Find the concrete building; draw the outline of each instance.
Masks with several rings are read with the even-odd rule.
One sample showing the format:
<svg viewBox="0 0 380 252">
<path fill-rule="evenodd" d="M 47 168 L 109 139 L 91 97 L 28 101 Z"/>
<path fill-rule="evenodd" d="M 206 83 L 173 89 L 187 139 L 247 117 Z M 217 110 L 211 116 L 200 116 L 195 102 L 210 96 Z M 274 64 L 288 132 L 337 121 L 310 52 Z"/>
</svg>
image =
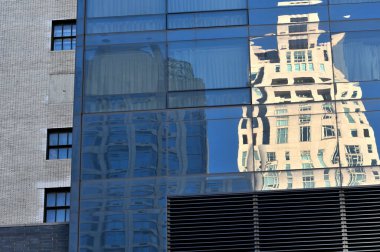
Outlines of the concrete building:
<svg viewBox="0 0 380 252">
<path fill-rule="evenodd" d="M 50 192 L 50 198 L 56 192 L 66 192 L 70 186 L 71 159 L 62 151 L 60 156 L 53 157 L 53 152 L 58 151 L 58 145 L 51 146 L 51 156 L 47 153 L 49 133 L 52 141 L 61 128 L 66 132 L 62 136 L 69 137 L 67 132 L 71 132 L 72 124 L 73 95 L 75 63 L 74 50 L 59 51 L 53 47 L 53 25 L 59 25 L 76 19 L 76 1 L 72 0 L 56 1 L 52 0 L 42 1 L 12 1 L 6 0 L 1 2 L 0 10 L 1 16 L 0 28 L 1 32 L 0 41 L 0 67 L 1 125 L 0 138 L 3 144 L 0 153 L 1 171 L 0 182 L 1 186 L 0 207 L 0 251 L 67 251 L 68 245 L 68 223 L 44 223 L 52 220 L 47 217 L 46 198 Z M 66 218 L 65 213 L 56 218 Z M 72 148 L 68 142 L 66 151 Z"/>
</svg>

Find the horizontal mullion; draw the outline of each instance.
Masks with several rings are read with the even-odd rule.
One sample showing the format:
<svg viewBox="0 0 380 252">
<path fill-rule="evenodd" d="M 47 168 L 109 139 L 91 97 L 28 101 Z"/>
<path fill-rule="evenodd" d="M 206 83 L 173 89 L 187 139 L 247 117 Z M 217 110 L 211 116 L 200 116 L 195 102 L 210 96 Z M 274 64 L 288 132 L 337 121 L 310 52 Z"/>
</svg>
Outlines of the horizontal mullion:
<svg viewBox="0 0 380 252">
<path fill-rule="evenodd" d="M 235 240 L 240 238 L 247 239 L 254 239 L 254 237 L 253 233 L 244 235 L 242 235 L 231 233 L 233 234 L 226 233 L 223 235 L 215 235 L 214 237 L 213 233 L 210 233 L 210 237 L 199 237 L 198 235 L 194 235 L 191 237 L 182 238 L 176 237 L 169 237 L 177 243 L 189 243 L 194 244 L 194 239 L 196 239 L 196 242 L 198 245 L 199 241 L 206 240 L 207 242 L 207 240 L 211 241 L 216 239 L 217 240 L 222 239 L 223 242 L 230 242 L 237 241 Z"/>
<path fill-rule="evenodd" d="M 189 226 L 190 230 L 191 229 L 197 228 L 197 230 L 202 230 L 207 229 L 205 230 L 214 229 L 218 229 L 218 230 L 223 227 L 226 227 L 230 229 L 231 231 L 231 224 L 227 223 L 221 223 L 223 224 L 212 226 L 210 228 L 210 225 L 204 226 L 205 225 Z M 170 226 L 168 229 L 169 230 L 172 232 L 174 231 L 178 232 L 182 230 L 187 230 L 187 227 L 181 225 L 178 227 L 171 225 Z M 251 225 L 253 230 L 253 226 L 250 222 L 250 224 L 237 224 L 239 229 L 240 228 L 247 226 L 251 227 Z M 190 231 L 185 231 L 188 232 Z"/>
<path fill-rule="evenodd" d="M 227 206 L 231 207 L 236 206 L 253 206 L 253 202 L 254 201 L 245 203 L 240 202 L 236 202 L 236 204 L 227 204 L 224 202 L 219 203 L 221 204 L 214 204 L 214 202 L 209 202 L 205 204 L 206 203 L 198 204 L 199 205 L 191 204 L 183 204 L 179 206 L 174 206 L 171 204 L 167 206 L 169 206 L 171 211 L 184 208 L 189 209 L 201 209 L 205 207 L 210 208 L 215 208 L 223 206 Z M 234 201 L 233 203 L 235 203 Z"/>
<path fill-rule="evenodd" d="M 242 229 L 228 229 L 230 228 L 224 229 L 215 229 L 212 233 L 208 233 L 202 234 L 204 233 L 199 233 L 199 231 L 195 231 L 197 237 L 202 236 L 206 236 L 213 235 L 217 236 L 227 234 L 229 235 L 233 233 L 234 234 L 245 233 L 249 232 L 252 236 L 254 230 L 253 226 L 252 228 Z M 168 232 L 170 237 L 177 237 L 175 238 L 182 237 L 188 237 L 189 233 L 190 234 L 195 232 L 191 232 L 187 231 L 185 232 L 177 231 L 175 232 Z"/>
</svg>

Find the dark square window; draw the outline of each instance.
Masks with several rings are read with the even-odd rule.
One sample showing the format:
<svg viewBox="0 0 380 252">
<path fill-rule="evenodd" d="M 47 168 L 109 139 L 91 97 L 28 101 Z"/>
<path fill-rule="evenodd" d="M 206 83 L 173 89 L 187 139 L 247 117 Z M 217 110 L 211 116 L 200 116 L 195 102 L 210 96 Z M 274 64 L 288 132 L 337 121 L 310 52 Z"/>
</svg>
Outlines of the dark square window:
<svg viewBox="0 0 380 252">
<path fill-rule="evenodd" d="M 363 129 L 364 138 L 365 137 L 370 137 L 369 130 L 370 129 Z"/>
<path fill-rule="evenodd" d="M 74 50 L 76 45 L 76 20 L 60 20 L 58 21 L 53 21 L 52 26 L 52 50 L 54 51 L 69 50 Z"/>
<path fill-rule="evenodd" d="M 45 190 L 45 203 L 44 220 L 46 223 L 59 222 L 68 222 L 70 217 L 70 188 L 49 188 Z"/>
<path fill-rule="evenodd" d="M 63 129 L 49 129 L 48 132 L 47 153 L 47 159 L 51 160 L 54 159 L 70 159 L 72 155 L 72 129 L 70 128 L 65 128 Z"/>
<path fill-rule="evenodd" d="M 307 49 L 308 47 L 308 39 L 298 39 L 294 40 L 289 40 L 289 48 L 290 50 L 301 49 Z"/>
</svg>

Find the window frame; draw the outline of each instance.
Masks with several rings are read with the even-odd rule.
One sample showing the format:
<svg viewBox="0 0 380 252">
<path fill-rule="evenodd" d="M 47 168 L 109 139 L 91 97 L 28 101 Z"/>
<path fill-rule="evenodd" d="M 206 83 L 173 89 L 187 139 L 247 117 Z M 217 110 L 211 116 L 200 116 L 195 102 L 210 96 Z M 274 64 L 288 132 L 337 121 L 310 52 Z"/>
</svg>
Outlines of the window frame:
<svg viewBox="0 0 380 252">
<path fill-rule="evenodd" d="M 76 44 L 76 39 L 77 35 L 76 30 L 76 19 L 66 19 L 62 20 L 52 20 L 51 33 L 51 51 L 58 51 L 58 52 L 62 51 L 66 51 L 75 50 Z M 71 25 L 71 32 L 70 36 L 64 36 L 63 33 L 63 29 L 64 25 Z M 63 49 L 63 40 L 65 39 L 70 39 L 71 44 L 71 48 L 69 49 Z M 54 42 L 59 39 L 61 39 L 62 41 L 62 47 L 60 50 L 56 50 L 54 47 Z M 55 36 L 54 31 L 55 33 L 55 27 L 61 25 L 62 27 L 62 36 Z M 73 32 L 73 26 L 75 26 L 75 35 Z M 73 47 L 73 42 L 75 39 L 75 44 Z"/>
<path fill-rule="evenodd" d="M 67 154 L 67 158 L 59 158 L 59 149 L 63 149 L 66 148 L 71 149 L 71 153 L 72 151 L 72 128 L 53 128 L 47 130 L 47 134 L 46 151 L 46 160 L 60 160 L 71 159 L 71 155 Z M 67 136 L 67 144 L 65 145 L 60 145 L 59 142 L 59 134 L 61 133 L 65 133 L 70 134 L 71 132 L 71 144 L 68 143 L 70 143 L 69 138 L 69 136 Z M 50 139 L 52 134 L 58 134 L 58 144 L 56 145 L 50 145 Z M 51 149 L 56 149 L 58 150 L 58 154 L 57 158 L 50 158 L 50 156 L 49 154 Z"/>
<path fill-rule="evenodd" d="M 44 216 L 43 221 L 44 223 L 68 223 L 70 218 L 70 211 L 68 217 L 67 216 L 67 210 L 70 210 L 71 201 L 70 196 L 71 198 L 71 192 L 70 187 L 61 187 L 59 188 L 45 188 L 44 197 Z M 55 198 L 56 197 L 58 193 L 65 193 L 65 204 L 62 206 L 58 206 L 56 202 L 54 206 L 48 206 L 48 195 L 51 194 L 55 194 Z M 65 210 L 65 221 L 61 222 L 62 221 L 57 221 L 57 211 L 60 210 Z M 55 212 L 55 221 L 51 222 L 50 221 L 48 222 L 47 219 L 47 214 L 49 210 L 54 210 Z M 57 198 L 54 200 L 57 201 Z"/>
</svg>

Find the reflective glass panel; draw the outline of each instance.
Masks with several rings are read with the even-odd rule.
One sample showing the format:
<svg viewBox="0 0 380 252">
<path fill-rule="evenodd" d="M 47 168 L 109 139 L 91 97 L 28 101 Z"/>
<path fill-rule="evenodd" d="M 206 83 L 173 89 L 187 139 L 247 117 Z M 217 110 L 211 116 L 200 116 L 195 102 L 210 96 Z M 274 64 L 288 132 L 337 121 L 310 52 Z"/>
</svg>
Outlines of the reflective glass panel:
<svg viewBox="0 0 380 252">
<path fill-rule="evenodd" d="M 200 11 L 221 10 L 242 9 L 247 8 L 247 4 L 246 0 L 233 0 L 235 1 L 227 0 L 168 0 L 168 13 L 179 12 L 191 12 Z"/>
<path fill-rule="evenodd" d="M 135 15 L 150 14 L 156 14 L 165 13 L 165 0 L 127 0 L 129 1 L 121 0 L 106 0 L 108 1 L 100 0 L 86 0 L 87 16 L 90 17 L 100 17 L 123 16 Z"/>
<path fill-rule="evenodd" d="M 248 63 L 248 55 L 246 41 L 245 39 L 225 39 L 223 40 L 216 40 L 172 42 L 168 44 L 169 64 L 169 90 L 192 90 L 220 88 L 239 87 L 243 87 L 247 86 L 248 76 L 247 77 Z"/>
</svg>

